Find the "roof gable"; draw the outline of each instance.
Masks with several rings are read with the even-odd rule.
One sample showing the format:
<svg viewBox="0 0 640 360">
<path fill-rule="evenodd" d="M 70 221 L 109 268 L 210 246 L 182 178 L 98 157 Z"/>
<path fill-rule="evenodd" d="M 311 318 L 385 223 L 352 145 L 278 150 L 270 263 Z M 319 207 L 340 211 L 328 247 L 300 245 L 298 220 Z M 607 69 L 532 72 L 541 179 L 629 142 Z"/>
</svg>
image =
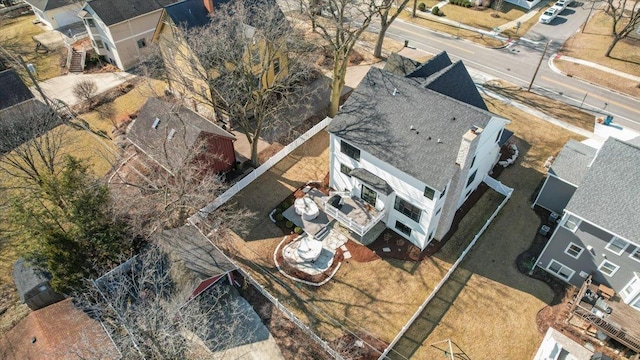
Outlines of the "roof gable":
<svg viewBox="0 0 640 360">
<path fill-rule="evenodd" d="M 18 104 L 33 98 L 34 96 L 22 80 L 14 69 L 9 69 L 0 72 L 0 90 L 0 110 L 2 110 Z"/>
<path fill-rule="evenodd" d="M 632 241 L 640 242 L 640 205 L 638 201 L 640 195 L 640 147 L 614 138 L 608 138 L 597 153 L 596 157 L 573 196 L 566 207 L 566 210 L 577 215 L 598 226 Z"/>
<path fill-rule="evenodd" d="M 186 161 L 192 157 L 194 148 L 203 134 L 215 136 L 233 141 L 235 137 L 210 121 L 182 106 L 169 103 L 156 98 L 150 98 L 140 111 L 136 119 L 129 128 L 127 138 L 137 147 L 171 173 L 173 169 L 181 167 Z"/>
<path fill-rule="evenodd" d="M 461 102 L 421 86 L 413 80 L 393 74 L 377 68 L 372 67 L 326 130 L 381 160 L 423 182 L 441 192 L 456 171 L 456 159 L 463 135 L 473 126 L 486 127 L 494 115 L 477 107 Z"/>
<path fill-rule="evenodd" d="M 112 25 L 140 16 L 163 8 L 164 7 L 176 1 L 174 0 L 92 0 L 87 3 L 99 18 L 108 26 Z"/>
<path fill-rule="evenodd" d="M 426 78 L 446 68 L 452 64 L 452 62 L 445 51 L 442 52 L 436 55 L 417 67 L 416 69 L 407 75 L 407 77 L 412 78 Z"/>
<path fill-rule="evenodd" d="M 549 169 L 549 173 L 561 179 L 574 185 L 578 186 L 588 171 L 589 165 L 595 156 L 596 154 L 596 149 L 575 140 L 570 140 L 563 148 L 558 155 Z"/>
<path fill-rule="evenodd" d="M 458 61 L 453 64 L 429 76 L 425 81 L 424 86 L 430 89 L 455 99 L 484 110 L 488 109 L 469 73 L 461 61 Z"/>
</svg>

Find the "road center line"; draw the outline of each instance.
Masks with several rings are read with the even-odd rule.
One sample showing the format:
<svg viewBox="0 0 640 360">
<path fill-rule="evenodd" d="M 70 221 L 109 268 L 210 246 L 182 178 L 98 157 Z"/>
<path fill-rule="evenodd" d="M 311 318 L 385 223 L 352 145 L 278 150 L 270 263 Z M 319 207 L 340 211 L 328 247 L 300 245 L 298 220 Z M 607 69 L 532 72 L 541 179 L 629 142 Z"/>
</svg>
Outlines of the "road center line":
<svg viewBox="0 0 640 360">
<path fill-rule="evenodd" d="M 475 54 L 476 53 L 472 51 L 465 48 L 454 45 L 452 45 L 444 41 L 437 39 L 430 38 L 429 41 L 434 41 L 451 47 L 471 54 Z M 424 34 L 421 34 L 417 32 L 415 32 L 411 30 L 406 29 L 403 31 L 419 36 L 424 36 Z"/>
</svg>

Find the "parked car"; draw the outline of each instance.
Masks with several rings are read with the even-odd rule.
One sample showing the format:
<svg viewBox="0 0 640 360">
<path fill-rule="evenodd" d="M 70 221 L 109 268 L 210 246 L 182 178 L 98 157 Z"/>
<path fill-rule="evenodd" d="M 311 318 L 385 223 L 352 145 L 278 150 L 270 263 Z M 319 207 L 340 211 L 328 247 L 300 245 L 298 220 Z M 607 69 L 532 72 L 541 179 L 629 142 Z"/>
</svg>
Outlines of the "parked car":
<svg viewBox="0 0 640 360">
<path fill-rule="evenodd" d="M 553 7 L 552 7 L 548 9 L 540 16 L 539 21 L 540 22 L 545 24 L 549 24 L 553 19 L 555 19 L 559 12 L 557 8 Z"/>
<path fill-rule="evenodd" d="M 563 11 L 565 10 L 569 3 L 568 0 L 559 0 L 554 3 L 553 8 L 557 8 L 558 9 L 557 13 L 559 14 Z"/>
</svg>

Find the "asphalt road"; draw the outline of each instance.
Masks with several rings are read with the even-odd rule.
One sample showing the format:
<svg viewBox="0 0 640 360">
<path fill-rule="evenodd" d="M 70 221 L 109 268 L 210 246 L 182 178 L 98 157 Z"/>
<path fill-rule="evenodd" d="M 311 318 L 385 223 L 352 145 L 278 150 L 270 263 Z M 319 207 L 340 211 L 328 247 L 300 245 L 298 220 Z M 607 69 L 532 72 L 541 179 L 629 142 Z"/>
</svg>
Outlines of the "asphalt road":
<svg viewBox="0 0 640 360">
<path fill-rule="evenodd" d="M 387 37 L 400 41 L 409 40 L 409 45 L 434 54 L 445 49 L 453 60 L 461 59 L 468 68 L 487 74 L 487 78 L 503 79 L 526 88 L 531 81 L 546 44 L 552 40 L 536 77 L 532 90 L 544 95 L 584 109 L 594 114 L 614 116 L 615 123 L 640 131 L 640 100 L 556 73 L 549 66 L 549 59 L 574 32 L 579 31 L 581 26 L 587 18 L 591 3 L 583 4 L 578 2 L 564 10 L 551 24 L 535 24 L 522 39 L 504 49 L 488 49 L 467 41 L 455 38 L 447 34 L 439 33 L 397 19 L 387 32 Z M 369 30 L 374 32 L 378 29 L 374 21 Z"/>
</svg>

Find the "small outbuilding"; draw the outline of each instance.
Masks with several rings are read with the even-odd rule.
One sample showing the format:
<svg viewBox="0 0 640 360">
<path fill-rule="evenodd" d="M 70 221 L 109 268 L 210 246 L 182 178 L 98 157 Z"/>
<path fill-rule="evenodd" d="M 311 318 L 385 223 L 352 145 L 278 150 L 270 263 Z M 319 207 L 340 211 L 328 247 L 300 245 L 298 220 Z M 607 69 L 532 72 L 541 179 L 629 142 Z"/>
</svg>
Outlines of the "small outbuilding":
<svg viewBox="0 0 640 360">
<path fill-rule="evenodd" d="M 35 268 L 22 257 L 15 262 L 13 274 L 14 282 L 21 300 L 24 303 L 32 310 L 37 310 L 58 302 L 65 299 L 65 296 L 54 291 L 50 285 L 49 280 L 51 279 L 50 275 Z"/>
</svg>

